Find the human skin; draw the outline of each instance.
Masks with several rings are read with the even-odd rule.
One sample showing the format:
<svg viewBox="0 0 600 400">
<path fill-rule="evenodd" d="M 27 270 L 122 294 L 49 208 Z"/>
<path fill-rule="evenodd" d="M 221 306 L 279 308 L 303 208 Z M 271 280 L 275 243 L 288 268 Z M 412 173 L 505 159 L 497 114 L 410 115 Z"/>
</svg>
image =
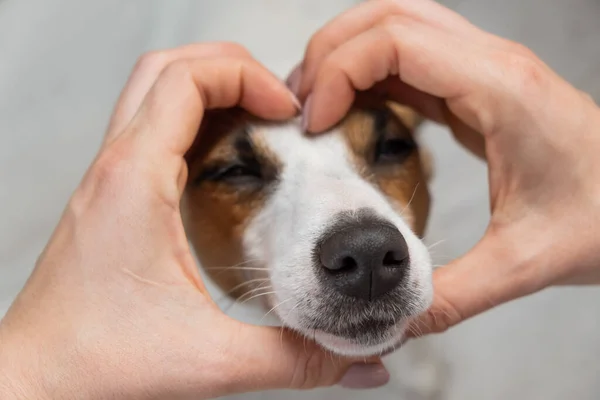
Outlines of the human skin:
<svg viewBox="0 0 600 400">
<path fill-rule="evenodd" d="M 357 388 L 384 385 L 390 377 L 378 358 L 360 361 L 350 369 L 354 361 L 331 356 L 311 341 L 277 328 L 252 326 L 233 320 L 222 313 L 210 298 L 201 279 L 182 225 L 179 204 L 188 173 L 184 157 L 210 109 L 239 105 L 254 114 L 270 120 L 284 120 L 298 114 L 298 102 L 284 84 L 256 62 L 244 48 L 225 42 L 192 45 L 146 55 L 139 60 L 116 106 L 102 148 L 70 200 L 59 223 L 27 283 L 0 324 L 0 395 L 2 399 L 24 398 L 47 399 L 100 399 L 211 398 L 234 393 L 280 388 L 306 389 L 337 384 Z"/>
<path fill-rule="evenodd" d="M 430 0 L 375 0 L 365 2 L 333 19 L 312 37 L 303 60 L 288 79 L 288 84 L 304 105 L 304 127 L 311 133 L 321 132 L 336 123 L 347 111 L 357 90 L 369 90 L 413 107 L 427 118 L 448 125 L 459 142 L 488 162 L 491 218 L 484 236 L 467 254 L 434 272 L 434 302 L 429 311 L 414 321 L 411 331 L 420 334 L 444 331 L 466 319 L 501 304 L 554 285 L 600 283 L 600 156 L 600 110 L 590 97 L 567 83 L 524 46 L 484 32 L 457 14 Z"/>
<path fill-rule="evenodd" d="M 142 57 L 117 104 L 103 147 L 68 204 L 60 222 L 24 288 L 0 324 L 0 392 L 3 398 L 209 398 L 235 393 L 276 388 L 307 388 L 344 383 L 348 386 L 378 386 L 389 378 L 378 358 L 349 368 L 353 360 L 332 359 L 314 344 L 278 330 L 242 324 L 223 315 L 211 301 L 198 274 L 181 223 L 179 200 L 187 175 L 183 154 L 189 147 L 207 109 L 239 105 L 264 118 L 279 120 L 296 115 L 298 108 L 286 88 L 237 45 L 193 45 Z M 483 32 L 459 16 L 431 1 L 373 1 L 365 3 L 338 17 L 314 36 L 301 66 L 288 82 L 304 105 L 305 128 L 314 134 L 324 130 L 343 117 L 356 91 L 371 88 L 388 97 L 413 106 L 428 118 L 449 124 L 460 143 L 488 160 L 492 217 L 487 232 L 471 252 L 434 273 L 435 298 L 432 308 L 413 324 L 413 332 L 439 332 L 489 308 L 552 285 L 600 282 L 598 244 L 600 172 L 598 127 L 600 123 L 599 109 L 587 96 L 566 83 L 524 47 Z"/>
</svg>

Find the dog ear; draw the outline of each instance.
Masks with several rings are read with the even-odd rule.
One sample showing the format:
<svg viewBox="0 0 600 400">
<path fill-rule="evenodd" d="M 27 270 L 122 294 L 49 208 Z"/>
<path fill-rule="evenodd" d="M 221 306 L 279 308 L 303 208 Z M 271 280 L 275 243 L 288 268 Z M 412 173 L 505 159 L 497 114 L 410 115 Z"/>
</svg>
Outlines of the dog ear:
<svg viewBox="0 0 600 400">
<path fill-rule="evenodd" d="M 416 133 L 416 129 L 420 126 L 424 119 L 423 117 L 411 108 L 394 102 L 389 101 L 386 103 L 389 108 L 412 132 Z"/>
</svg>

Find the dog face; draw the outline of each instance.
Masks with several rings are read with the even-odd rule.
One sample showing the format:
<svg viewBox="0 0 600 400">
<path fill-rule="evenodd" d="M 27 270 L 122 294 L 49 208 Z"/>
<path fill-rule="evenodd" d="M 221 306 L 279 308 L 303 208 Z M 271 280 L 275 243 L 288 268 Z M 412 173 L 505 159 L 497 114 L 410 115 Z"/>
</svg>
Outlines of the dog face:
<svg viewBox="0 0 600 400">
<path fill-rule="evenodd" d="M 431 263 L 427 249 L 419 238 L 424 230 L 429 209 L 429 196 L 426 184 L 427 175 L 412 131 L 417 118 L 411 111 L 388 104 L 371 104 L 355 107 L 340 124 L 325 134 L 310 138 L 303 133 L 298 120 L 275 124 L 257 120 L 240 111 L 226 111 L 212 115 L 199 134 L 200 139 L 188 155 L 190 177 L 182 205 L 183 218 L 189 237 L 202 265 L 221 288 L 236 298 L 261 297 L 283 324 L 312 338 L 331 351 L 348 356 L 366 356 L 390 350 L 401 340 L 408 320 L 426 309 L 432 300 Z"/>
</svg>

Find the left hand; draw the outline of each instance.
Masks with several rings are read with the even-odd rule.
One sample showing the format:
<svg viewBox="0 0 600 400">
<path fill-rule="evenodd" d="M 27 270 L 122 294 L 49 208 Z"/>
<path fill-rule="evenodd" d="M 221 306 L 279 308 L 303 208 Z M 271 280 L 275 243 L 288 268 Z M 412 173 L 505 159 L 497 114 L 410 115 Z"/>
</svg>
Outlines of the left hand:
<svg viewBox="0 0 600 400">
<path fill-rule="evenodd" d="M 250 326 L 226 317 L 211 300 L 201 280 L 182 225 L 179 203 L 188 176 L 184 155 L 191 145 L 207 109 L 240 106 L 263 118 L 275 120 L 290 118 L 298 112 L 293 96 L 282 83 L 260 65 L 244 49 L 232 44 L 214 43 L 192 45 L 144 56 L 138 63 L 117 104 L 102 149 L 72 197 L 35 270 L 0 325 L 0 398 L 13 398 L 191 398 L 210 398 L 239 392 L 278 388 L 309 388 L 337 384 L 350 366 L 350 360 L 335 359 L 311 342 L 275 328 Z M 370 370 L 376 379 L 362 384 L 367 386 L 384 383 L 388 374 L 377 359 L 373 364 L 356 366 L 364 378 Z M 347 381 L 356 387 L 356 368 Z"/>
</svg>

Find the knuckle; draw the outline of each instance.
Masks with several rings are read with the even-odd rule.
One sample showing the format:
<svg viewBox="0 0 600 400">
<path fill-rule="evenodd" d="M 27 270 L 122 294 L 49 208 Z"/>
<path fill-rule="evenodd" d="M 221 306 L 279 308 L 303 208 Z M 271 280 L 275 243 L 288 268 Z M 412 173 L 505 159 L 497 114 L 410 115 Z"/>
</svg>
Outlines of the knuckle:
<svg viewBox="0 0 600 400">
<path fill-rule="evenodd" d="M 106 193 L 110 194 L 126 190 L 128 186 L 127 181 L 131 179 L 133 171 L 132 165 L 130 161 L 133 156 L 133 148 L 126 143 L 122 142 L 117 142 L 104 149 L 91 168 L 89 173 L 86 179 L 85 186 L 93 188 L 93 192 L 99 195 Z"/>
<path fill-rule="evenodd" d="M 331 56 L 333 57 L 328 57 L 323 61 L 319 71 L 315 79 L 315 86 L 326 85 L 332 85 L 332 82 L 339 82 L 338 79 L 341 75 L 347 78 L 352 86 L 356 86 L 357 83 L 348 67 L 348 60 L 341 57 Z M 354 87 L 359 90 L 364 90 L 364 87 Z"/>
<path fill-rule="evenodd" d="M 382 27 L 383 32 L 390 36 L 394 36 L 394 35 L 398 28 L 398 26 L 400 22 L 400 18 L 396 16 L 389 16 L 385 18 L 384 18 L 381 24 L 381 29 Z"/>
<path fill-rule="evenodd" d="M 374 0 L 374 1 L 379 3 L 379 5 L 385 9 L 391 10 L 395 12 L 399 12 L 403 11 L 403 6 L 405 2 L 401 0 Z"/>
<path fill-rule="evenodd" d="M 579 90 L 579 92 L 584 100 L 585 101 L 588 103 L 595 105 L 596 105 L 596 102 L 594 97 L 590 94 L 586 92 Z"/>
<path fill-rule="evenodd" d="M 446 314 L 436 309 L 430 309 L 426 312 L 427 318 L 425 318 L 429 321 L 432 326 L 428 326 L 427 329 L 433 333 L 442 333 L 448 330 L 451 325 Z"/>
<path fill-rule="evenodd" d="M 537 59 L 536 55 L 533 51 L 523 44 L 517 42 L 509 41 L 509 46 L 514 53 L 518 54 L 523 57 L 527 57 L 533 59 Z"/>
<path fill-rule="evenodd" d="M 519 55 L 521 54 L 510 53 L 509 55 L 504 57 L 503 68 L 508 78 L 514 85 L 514 90 L 520 93 L 523 92 L 529 92 L 538 90 L 544 86 L 544 72 L 540 64 L 533 59 Z"/>
<path fill-rule="evenodd" d="M 339 70 L 341 66 L 341 64 L 340 66 L 341 61 L 340 59 L 334 56 L 335 57 L 328 57 L 322 62 L 321 73 L 325 75 L 329 75 L 333 72 L 335 72 Z"/>
<path fill-rule="evenodd" d="M 422 320 L 427 322 L 423 324 L 424 332 L 429 333 L 442 333 L 451 328 L 464 319 L 464 318 L 455 306 L 445 299 L 439 299 L 437 303 L 426 311 L 422 319 Z"/>
<path fill-rule="evenodd" d="M 315 33 L 310 39 L 307 45 L 305 53 L 305 57 L 307 60 L 311 60 L 317 57 L 321 52 L 323 48 L 327 46 L 326 44 L 329 39 L 329 35 L 326 29 L 322 28 Z"/>
<path fill-rule="evenodd" d="M 140 56 L 136 64 L 136 69 L 160 69 L 168 63 L 169 57 L 168 52 L 164 50 L 157 50 L 148 52 Z"/>
<path fill-rule="evenodd" d="M 103 206 L 117 207 L 121 212 L 133 211 L 129 206 L 139 207 L 146 205 L 148 200 L 156 198 L 156 182 L 152 180 L 155 176 L 151 171 L 152 166 L 140 157 L 141 153 L 134 140 L 128 139 L 120 139 L 102 150 L 84 177 L 71 200 L 71 208 L 75 215 L 81 215 L 93 205 L 104 204 Z"/>
<path fill-rule="evenodd" d="M 323 365 L 325 361 L 324 356 L 324 352 L 318 350 L 315 345 L 307 354 L 303 354 L 293 378 L 292 387 L 302 390 L 311 389 L 318 387 L 322 378 L 323 370 Z"/>
<path fill-rule="evenodd" d="M 170 63 L 164 68 L 163 72 L 164 76 L 172 77 L 185 76 L 190 74 L 190 66 L 188 60 L 177 60 Z"/>
<path fill-rule="evenodd" d="M 128 151 L 124 145 L 112 145 L 99 156 L 92 169 L 92 177 L 96 180 L 109 182 L 120 179 L 123 172 L 124 167 L 126 164 L 125 160 L 128 159 Z"/>
<path fill-rule="evenodd" d="M 242 45 L 238 43 L 234 42 L 223 42 L 219 44 L 219 45 L 225 54 L 226 53 L 238 56 L 251 56 L 251 53 Z"/>
</svg>

